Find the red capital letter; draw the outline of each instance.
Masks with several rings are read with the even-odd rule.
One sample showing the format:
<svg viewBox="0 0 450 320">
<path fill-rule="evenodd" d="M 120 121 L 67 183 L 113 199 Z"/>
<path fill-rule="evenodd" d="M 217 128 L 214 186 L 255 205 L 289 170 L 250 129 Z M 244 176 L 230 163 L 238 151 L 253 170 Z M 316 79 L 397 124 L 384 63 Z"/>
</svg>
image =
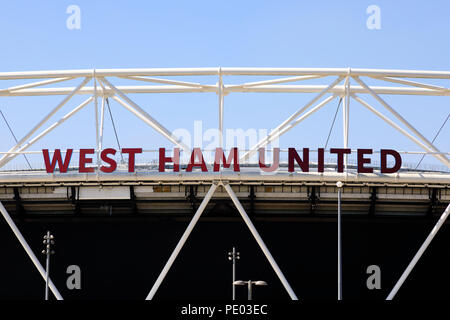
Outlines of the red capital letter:
<svg viewBox="0 0 450 320">
<path fill-rule="evenodd" d="M 331 148 L 330 151 L 330 153 L 336 153 L 337 155 L 337 160 L 338 172 L 343 172 L 344 166 L 344 154 L 349 154 L 351 153 L 351 149 L 335 148 Z"/>
<path fill-rule="evenodd" d="M 202 172 L 206 172 L 208 171 L 200 148 L 194 148 L 191 154 L 191 158 L 189 163 L 186 169 L 186 172 L 191 172 L 193 167 L 201 167 Z M 197 163 L 196 160 L 197 157 L 199 161 Z"/>
<path fill-rule="evenodd" d="M 230 152 L 228 158 L 225 158 L 225 156 L 222 148 L 216 148 L 215 155 L 214 168 L 214 172 L 216 172 L 220 171 L 220 162 L 223 161 L 223 167 L 225 168 L 229 168 L 231 164 L 232 161 L 233 163 L 233 169 L 235 172 L 239 172 L 240 170 L 239 164 L 238 149 L 235 147 L 230 150 Z"/>
<path fill-rule="evenodd" d="M 159 148 L 159 172 L 165 172 L 165 166 L 166 162 L 172 162 L 174 163 L 173 167 L 173 171 L 175 172 L 179 172 L 180 164 L 180 152 L 179 148 L 174 148 L 173 152 L 175 156 L 171 157 L 166 157 L 165 154 L 165 148 Z"/>
<path fill-rule="evenodd" d="M 142 153 L 142 148 L 123 148 L 122 151 L 122 153 L 127 153 L 129 154 L 128 165 L 128 172 L 134 172 L 135 168 L 135 154 L 138 153 Z"/>
<path fill-rule="evenodd" d="M 47 149 L 42 149 L 43 153 L 44 161 L 47 173 L 53 173 L 55 168 L 56 164 L 58 164 L 60 174 L 61 173 L 66 173 L 70 162 L 73 150 L 74 149 L 67 149 L 64 162 L 62 160 L 60 149 L 55 149 L 54 154 L 53 152 L 52 162 L 50 162 L 49 155 L 49 150 Z"/>
<path fill-rule="evenodd" d="M 258 149 L 259 153 L 259 166 L 262 171 L 267 172 L 272 172 L 278 169 L 279 165 L 279 160 L 280 148 L 273 148 L 273 162 L 271 166 L 267 166 L 265 163 L 265 148 L 260 148 Z"/>
<path fill-rule="evenodd" d="M 401 167 L 402 161 L 402 159 L 400 155 L 397 151 L 388 149 L 382 149 L 380 153 L 381 161 L 381 173 L 394 173 L 398 171 Z M 387 165 L 387 155 L 391 155 L 393 156 L 395 160 L 395 164 L 392 168 L 388 168 Z"/>
<path fill-rule="evenodd" d="M 371 159 L 365 158 L 364 157 L 365 154 L 371 154 L 373 153 L 372 149 L 357 149 L 357 172 L 360 173 L 373 173 L 373 168 L 365 168 L 364 165 L 366 163 L 370 164 L 371 163 Z"/>
<path fill-rule="evenodd" d="M 117 166 L 117 164 L 115 160 L 111 158 L 108 157 L 108 155 L 114 155 L 116 154 L 116 150 L 112 148 L 108 148 L 101 151 L 101 160 L 109 164 L 111 166 L 107 167 L 102 165 L 100 168 L 101 171 L 106 173 L 110 173 L 116 170 Z"/>
<path fill-rule="evenodd" d="M 324 148 L 318 148 L 318 161 L 317 168 L 318 172 L 324 172 Z"/>
<path fill-rule="evenodd" d="M 79 164 L 79 172 L 81 173 L 85 173 L 94 172 L 94 167 L 86 168 L 86 164 L 91 163 L 93 159 L 91 158 L 86 158 L 86 155 L 89 154 L 94 154 L 96 150 L 92 149 L 80 149 Z"/>
<path fill-rule="evenodd" d="M 309 148 L 303 148 L 303 160 L 300 158 L 295 148 L 289 148 L 288 151 L 288 171 L 290 172 L 294 172 L 294 159 L 299 165 L 303 172 L 309 172 Z"/>
</svg>

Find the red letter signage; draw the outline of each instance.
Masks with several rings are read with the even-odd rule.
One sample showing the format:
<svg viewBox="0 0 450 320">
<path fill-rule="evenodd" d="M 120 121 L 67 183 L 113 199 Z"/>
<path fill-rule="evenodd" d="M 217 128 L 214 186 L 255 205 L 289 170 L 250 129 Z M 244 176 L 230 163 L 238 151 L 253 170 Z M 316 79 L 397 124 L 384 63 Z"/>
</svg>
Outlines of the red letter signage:
<svg viewBox="0 0 450 320">
<path fill-rule="evenodd" d="M 179 148 L 174 148 L 174 153 L 173 157 L 166 157 L 165 154 L 165 148 L 159 148 L 159 172 L 165 172 L 165 166 L 166 162 L 172 162 L 174 163 L 173 167 L 173 171 L 175 172 L 179 172 L 180 156 L 180 152 Z"/>
<path fill-rule="evenodd" d="M 260 148 L 258 149 L 259 153 L 259 166 L 263 172 L 272 172 L 278 169 L 279 165 L 279 159 L 280 149 L 278 148 L 274 148 L 273 151 L 273 162 L 271 166 L 267 166 L 265 163 L 265 148 Z"/>
<path fill-rule="evenodd" d="M 382 149 L 380 153 L 381 161 L 381 173 L 394 173 L 398 171 L 401 167 L 402 161 L 400 154 L 394 150 L 384 149 Z M 387 166 L 387 155 L 390 155 L 394 157 L 395 163 L 393 167 L 389 168 Z"/>
<path fill-rule="evenodd" d="M 92 163 L 93 158 L 86 158 L 86 155 L 95 153 L 95 150 L 93 149 L 80 149 L 79 162 L 79 172 L 81 173 L 85 173 L 94 172 L 94 168 L 92 167 L 88 168 L 87 169 L 86 164 Z"/>
<path fill-rule="evenodd" d="M 344 168 L 344 154 L 349 154 L 351 153 L 351 149 L 334 148 L 330 148 L 330 153 L 336 153 L 337 155 L 337 162 L 338 172 L 342 173 Z"/>
<path fill-rule="evenodd" d="M 372 149 L 357 149 L 357 172 L 360 173 L 373 173 L 373 168 L 365 168 L 364 165 L 365 163 L 370 164 L 371 160 L 367 158 L 364 158 L 364 155 L 367 154 L 372 154 Z"/>
<path fill-rule="evenodd" d="M 200 148 L 194 148 L 192 152 L 190 161 L 186 169 L 186 172 L 191 172 L 194 166 L 195 167 L 201 167 L 202 172 L 206 172 L 208 171 Z M 196 157 L 199 160 L 197 161 L 196 162 Z"/>
<path fill-rule="evenodd" d="M 303 172 L 309 172 L 309 148 L 303 148 L 303 159 L 300 158 L 295 148 L 289 148 L 288 151 L 288 171 L 290 172 L 294 172 L 294 161 L 296 161 L 299 165 Z"/>
<path fill-rule="evenodd" d="M 225 168 L 229 168 L 231 164 L 232 161 L 234 164 L 233 168 L 235 172 L 239 172 L 240 171 L 239 162 L 238 149 L 233 147 L 230 151 L 228 158 L 225 158 L 225 156 L 222 148 L 216 148 L 215 155 L 214 167 L 213 171 L 216 172 L 220 171 L 220 162 L 223 161 L 223 167 Z"/>
<path fill-rule="evenodd" d="M 64 162 L 62 160 L 60 149 L 55 149 L 52 160 L 50 163 L 49 154 L 49 150 L 47 149 L 42 149 L 43 153 L 44 161 L 47 173 L 53 173 L 55 168 L 56 164 L 58 164 L 60 174 L 61 173 L 66 173 L 69 165 L 73 150 L 74 149 L 67 149 Z"/>
<path fill-rule="evenodd" d="M 111 158 L 108 158 L 108 155 L 114 155 L 116 154 L 116 150 L 111 148 L 107 148 L 107 149 L 102 150 L 101 155 L 101 160 L 109 164 L 109 167 L 103 166 L 103 164 L 100 168 L 101 171 L 106 173 L 110 173 L 116 170 L 117 166 L 117 164 L 115 160 Z"/>
<path fill-rule="evenodd" d="M 122 151 L 122 153 L 128 153 L 129 155 L 128 168 L 128 172 L 134 172 L 135 168 L 135 154 L 138 153 L 142 153 L 142 148 L 123 148 Z"/>
</svg>

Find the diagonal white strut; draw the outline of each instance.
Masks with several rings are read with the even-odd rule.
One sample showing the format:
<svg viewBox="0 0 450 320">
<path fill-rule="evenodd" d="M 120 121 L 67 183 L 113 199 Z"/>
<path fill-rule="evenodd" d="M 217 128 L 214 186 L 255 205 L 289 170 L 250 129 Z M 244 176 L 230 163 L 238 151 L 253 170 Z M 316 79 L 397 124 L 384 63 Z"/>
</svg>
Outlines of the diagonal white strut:
<svg viewBox="0 0 450 320">
<path fill-rule="evenodd" d="M 174 85 L 189 87 L 196 88 L 206 88 L 215 89 L 215 86 L 196 83 L 183 81 L 171 80 L 159 78 L 150 77 L 128 76 L 121 76 L 118 78 L 141 81 L 145 82 L 158 83 Z"/>
<path fill-rule="evenodd" d="M 155 282 L 146 299 L 147 300 L 152 300 L 159 287 L 167 274 L 178 255 L 196 224 L 201 216 L 214 193 L 216 189 L 218 184 L 214 182 L 200 205 L 191 221 L 180 239 L 177 245 L 172 253 L 163 269 Z"/>
<path fill-rule="evenodd" d="M 150 126 L 165 137 L 170 141 L 184 150 L 189 152 L 189 147 L 180 141 L 174 138 L 171 132 L 161 125 L 157 120 L 152 117 L 144 110 L 140 107 L 121 91 L 111 84 L 107 79 L 103 78 L 98 79 L 108 85 L 117 95 L 126 101 L 123 101 L 115 96 L 113 98 L 128 110 Z"/>
<path fill-rule="evenodd" d="M 282 135 L 293 128 L 301 122 L 303 121 L 323 107 L 331 101 L 337 96 L 333 95 L 332 95 L 324 99 L 308 111 L 298 118 L 287 125 L 282 129 L 278 131 L 272 132 L 272 137 L 271 135 L 270 141 L 272 141 L 278 137 Z"/>
<path fill-rule="evenodd" d="M 234 204 L 238 210 L 249 229 L 268 260 L 274 270 L 288 293 L 292 300 L 299 300 L 277 264 L 264 242 L 251 221 L 238 199 L 236 195 L 228 183 L 224 183 L 223 185 L 225 189 L 231 198 Z"/>
<path fill-rule="evenodd" d="M 450 204 L 449 204 L 432 230 L 410 263 L 407 267 L 398 281 L 386 299 L 387 300 L 392 300 L 395 296 L 400 288 L 415 266 L 418 261 L 421 257 L 439 230 L 446 220 L 450 212 Z"/>
<path fill-rule="evenodd" d="M 354 94 L 350 95 L 362 105 L 379 117 L 408 138 L 422 148 L 427 152 L 430 153 L 438 159 L 438 160 L 442 162 L 442 160 L 439 156 L 439 154 L 436 154 L 434 151 L 419 140 L 390 119 L 381 113 L 365 101 L 361 99 L 361 98 Z M 443 162 L 446 164 L 448 163 Z"/>
<path fill-rule="evenodd" d="M 3 205 L 0 200 L 0 210 L 3 216 L 11 229 L 28 255 L 39 272 L 44 280 L 46 280 L 46 272 L 26 241 Z M 49 278 L 49 285 L 50 289 L 58 300 L 64 300 L 56 287 L 53 282 Z"/>
<path fill-rule="evenodd" d="M 293 82 L 305 80 L 316 79 L 324 77 L 325 76 L 317 75 L 314 75 L 310 76 L 303 76 L 291 77 L 287 78 L 287 77 L 275 79 L 259 81 L 255 82 L 249 82 L 241 84 L 233 85 L 228 85 L 227 84 L 226 89 L 243 88 L 248 88 L 267 85 L 284 83 L 289 82 Z"/>
<path fill-rule="evenodd" d="M 16 153 L 10 154 L 9 158 L 6 159 L 6 163 L 5 164 L 12 160 L 16 157 L 22 152 L 29 148 L 30 147 L 35 143 L 67 120 L 83 108 L 88 104 L 95 98 L 93 97 L 89 97 L 79 105 L 73 109 L 59 120 L 43 131 L 35 137 L 23 145 L 17 152 L 19 152 L 20 153 Z"/>
<path fill-rule="evenodd" d="M 19 140 L 17 144 L 7 152 L 14 152 L 28 139 L 50 118 L 70 100 L 91 78 L 87 77 L 68 95 L 46 116 L 26 134 L 23 138 Z M 0 168 L 6 163 L 11 159 L 7 159 L 11 156 L 9 154 L 5 154 L 0 160 Z"/>
<path fill-rule="evenodd" d="M 0 92 L 5 91 L 9 92 L 32 88 L 45 85 L 52 84 L 69 80 L 74 79 L 71 77 L 65 77 L 63 78 L 58 78 L 47 80 L 30 83 L 28 83 L 23 85 L 19 85 L 11 87 L 4 89 L 0 89 Z"/>
<path fill-rule="evenodd" d="M 386 102 L 368 86 L 358 77 L 354 76 L 353 78 L 363 87 L 382 105 L 396 117 L 400 121 L 406 126 L 430 148 L 435 152 L 441 153 L 437 148 L 416 129 L 405 119 L 398 113 Z M 450 167 L 450 161 L 445 155 L 441 154 L 437 154 L 436 157 L 448 167 Z"/>
<path fill-rule="evenodd" d="M 275 136 L 280 136 L 279 132 L 287 126 L 296 118 L 300 115 L 312 105 L 318 101 L 325 94 L 339 83 L 344 77 L 340 76 L 327 87 L 324 89 L 310 101 L 300 109 L 293 114 L 282 123 L 274 129 L 272 131 L 269 135 L 262 139 L 254 146 L 247 152 L 241 157 L 240 161 L 242 162 L 248 159 L 260 148 L 265 146 L 275 139 Z"/>
<path fill-rule="evenodd" d="M 444 87 L 440 86 L 433 85 L 407 80 L 394 78 L 386 77 L 372 77 L 372 78 L 385 81 L 402 84 L 415 87 L 428 89 L 432 90 L 443 91 L 448 91 L 448 89 Z"/>
<path fill-rule="evenodd" d="M 200 218 L 216 189 L 219 183 L 214 182 L 200 205 L 191 221 L 179 241 L 153 286 L 145 300 L 151 300 L 153 298 L 170 269 L 193 229 Z M 237 197 L 227 182 L 222 184 L 238 210 L 246 224 L 262 250 L 277 275 L 293 301 L 298 299 L 293 290 L 287 281 L 267 247 L 251 221 L 239 201 Z"/>
</svg>

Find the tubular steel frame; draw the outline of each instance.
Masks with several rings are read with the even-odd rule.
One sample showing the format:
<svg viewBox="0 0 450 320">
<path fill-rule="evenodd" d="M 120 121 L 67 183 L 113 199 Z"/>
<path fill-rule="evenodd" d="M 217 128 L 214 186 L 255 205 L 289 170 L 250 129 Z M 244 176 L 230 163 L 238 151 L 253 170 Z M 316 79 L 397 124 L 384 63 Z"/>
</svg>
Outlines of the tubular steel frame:
<svg viewBox="0 0 450 320">
<path fill-rule="evenodd" d="M 26 150 L 38 141 L 90 103 L 94 102 L 95 121 L 96 131 L 97 163 L 100 163 L 98 156 L 103 144 L 105 100 L 110 97 L 175 145 L 189 152 L 188 147 L 128 96 L 135 93 L 180 93 L 209 92 L 218 94 L 218 130 L 224 135 L 224 97 L 230 93 L 245 92 L 316 93 L 315 97 L 290 116 L 243 155 L 240 160 L 245 161 L 256 152 L 300 123 L 338 96 L 343 98 L 343 146 L 347 149 L 349 137 L 350 98 L 359 103 L 423 149 L 423 153 L 432 155 L 450 169 L 448 153 L 442 152 L 379 95 L 399 95 L 450 96 L 450 88 L 422 82 L 428 79 L 450 79 L 450 71 L 384 70 L 340 68 L 165 68 L 143 69 L 101 69 L 7 72 L 0 72 L 0 80 L 31 80 L 31 82 L 0 89 L 0 96 L 37 96 L 64 95 L 63 100 L 12 147 L 6 152 L 1 152 L 0 169 L 20 154 L 35 153 Z M 146 299 L 152 299 L 195 225 L 215 191 L 218 185 L 222 185 L 227 192 L 292 299 L 298 299 L 268 250 L 224 176 L 208 175 L 212 184 L 210 189 L 148 295 Z M 449 206 L 390 294 L 387 299 L 393 298 L 449 214 Z M 89 95 L 89 97 L 59 120 L 37 134 L 38 130 L 75 95 Z M 19 240 L 39 271 L 43 275 L 42 267 L 0 201 L 0 210 Z M 218 80 L 216 84 L 205 84 L 163 78 L 172 76 L 217 76 Z M 228 85 L 224 83 L 224 76 L 245 76 L 280 77 L 259 81 Z M 379 111 L 360 97 L 361 94 L 368 94 L 397 119 L 399 124 Z M 334 78 L 330 83 L 309 85 L 291 84 L 294 82 L 326 78 Z M 401 86 L 369 86 L 362 77 L 403 85 Z M 116 78 L 137 81 L 139 85 L 126 86 L 114 85 L 110 78 Z M 345 155 L 345 175 L 330 175 L 331 179 L 345 181 L 352 174 L 347 171 L 348 157 Z M 82 82 L 76 87 L 49 86 L 76 79 Z M 49 287 L 58 299 L 63 299 L 51 281 Z M 376 179 L 390 181 L 394 178 L 387 175 L 377 175 Z M 352 180 L 368 179 L 366 175 L 356 175 Z M 394 179 L 400 182 L 403 178 L 397 175 Z M 98 98 L 101 98 L 100 115 L 99 111 Z M 93 86 L 85 86 L 92 80 Z M 420 83 L 410 79 L 421 79 Z M 354 81 L 359 85 L 352 85 L 350 81 Z M 197 179 L 197 175 L 193 173 L 192 178 Z M 245 175 L 240 175 L 240 179 L 245 179 Z M 219 145 L 223 145 L 223 136 Z M 10 178 L 1 176 L 1 180 Z M 405 176 L 405 182 L 410 178 Z M 276 180 L 277 176 L 271 178 Z"/>
</svg>

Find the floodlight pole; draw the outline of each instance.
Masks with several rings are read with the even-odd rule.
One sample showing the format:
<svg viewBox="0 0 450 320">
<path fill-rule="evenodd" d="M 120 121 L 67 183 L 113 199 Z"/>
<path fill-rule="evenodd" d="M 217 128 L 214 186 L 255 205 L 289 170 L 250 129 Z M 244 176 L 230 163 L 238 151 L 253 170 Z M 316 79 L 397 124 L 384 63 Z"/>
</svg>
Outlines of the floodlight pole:
<svg viewBox="0 0 450 320">
<path fill-rule="evenodd" d="M 234 246 L 231 252 L 228 252 L 228 257 L 232 262 L 232 300 L 235 300 L 235 290 L 236 272 L 236 260 L 239 260 L 240 258 L 240 253 L 236 251 L 236 249 Z"/>
<path fill-rule="evenodd" d="M 298 300 L 298 299 L 292 288 L 286 279 L 284 275 L 276 262 L 262 239 L 249 217 L 244 209 L 241 204 L 235 193 L 230 186 L 228 182 L 221 182 L 222 187 L 223 186 L 230 197 L 250 231 L 271 265 L 280 280 L 288 293 L 292 300 Z"/>
<path fill-rule="evenodd" d="M 260 281 L 262 280 L 256 281 L 249 280 L 247 281 L 237 280 L 239 281 L 235 281 L 234 284 L 239 285 L 247 285 L 248 293 L 248 300 L 252 300 L 252 295 L 253 285 L 260 286 L 265 286 L 268 284 L 264 281 Z"/>
<path fill-rule="evenodd" d="M 46 274 L 45 291 L 45 299 L 47 302 L 48 298 L 48 288 L 49 290 L 48 284 L 50 268 L 50 255 L 48 252 L 46 255 Z"/>
<path fill-rule="evenodd" d="M 341 189 L 343 185 L 342 181 L 338 181 L 336 185 L 338 189 L 338 212 L 337 216 L 338 226 L 338 242 L 337 240 L 338 246 L 338 261 L 337 265 L 338 271 L 338 300 L 342 300 L 342 262 L 341 241 Z"/>
<path fill-rule="evenodd" d="M 20 231 L 17 227 L 9 214 L 3 205 L 0 200 L 0 211 L 3 216 L 11 229 L 24 249 L 43 278 L 46 279 L 46 274 L 44 269 L 36 256 L 31 249 L 23 236 Z M 57 300 L 63 300 L 63 298 L 54 284 L 50 278 L 48 279 L 49 286 L 55 296 Z"/>
<path fill-rule="evenodd" d="M 54 236 L 50 234 L 50 231 L 47 231 L 47 233 L 44 237 L 44 241 L 43 242 L 45 246 L 45 249 L 41 252 L 46 255 L 46 267 L 45 288 L 45 300 L 48 300 L 49 287 L 49 283 L 50 263 L 50 255 L 54 253 L 53 249 L 52 251 L 50 246 L 54 244 Z"/>
</svg>

